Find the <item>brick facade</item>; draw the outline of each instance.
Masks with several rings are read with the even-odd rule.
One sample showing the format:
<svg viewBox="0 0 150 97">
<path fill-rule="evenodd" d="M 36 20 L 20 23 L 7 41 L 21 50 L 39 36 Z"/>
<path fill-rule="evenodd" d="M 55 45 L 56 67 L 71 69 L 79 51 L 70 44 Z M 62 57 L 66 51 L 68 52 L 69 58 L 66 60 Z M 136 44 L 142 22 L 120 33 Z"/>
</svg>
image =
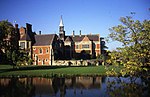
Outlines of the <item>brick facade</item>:
<svg viewBox="0 0 150 97">
<path fill-rule="evenodd" d="M 36 65 L 47 65 L 52 63 L 50 63 L 51 61 L 51 49 L 52 49 L 50 45 L 48 46 L 33 46 L 32 49 L 33 50 L 32 53 L 33 51 L 32 58 L 34 60 L 33 64 Z"/>
<path fill-rule="evenodd" d="M 84 53 L 89 55 L 91 56 L 95 56 L 95 57 L 100 54 L 101 54 L 101 48 L 100 39 L 100 35 L 98 34 L 82 35 L 80 30 L 80 35 L 75 35 L 74 31 L 73 34 L 74 35 L 69 36 L 65 35 L 64 27 L 63 22 L 61 17 L 61 21 L 59 27 L 59 35 L 55 34 L 44 34 L 36 35 L 36 34 L 32 32 L 32 25 L 28 24 L 26 24 L 26 29 L 25 27 L 21 27 L 19 31 L 20 33 L 20 37 L 19 44 L 20 48 L 24 49 L 25 50 L 30 54 L 32 59 L 34 60 L 33 65 L 52 65 L 52 61 L 55 60 L 66 59 L 70 59 L 82 56 L 81 54 L 84 52 Z"/>
</svg>

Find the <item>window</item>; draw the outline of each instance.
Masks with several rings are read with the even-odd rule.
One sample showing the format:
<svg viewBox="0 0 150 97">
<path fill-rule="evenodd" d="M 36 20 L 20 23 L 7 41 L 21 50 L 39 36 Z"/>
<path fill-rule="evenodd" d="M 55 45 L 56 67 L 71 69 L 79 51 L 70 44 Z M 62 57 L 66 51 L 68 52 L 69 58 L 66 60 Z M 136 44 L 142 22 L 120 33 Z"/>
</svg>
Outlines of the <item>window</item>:
<svg viewBox="0 0 150 97">
<path fill-rule="evenodd" d="M 76 45 L 76 49 L 78 49 L 78 45 Z"/>
<path fill-rule="evenodd" d="M 100 44 L 98 44 L 96 45 L 98 49 L 100 48 Z"/>
<path fill-rule="evenodd" d="M 44 59 L 43 58 L 42 65 L 46 64 L 45 63 Z"/>
<path fill-rule="evenodd" d="M 40 48 L 39 51 L 40 55 L 42 52 L 42 48 Z"/>
<path fill-rule="evenodd" d="M 35 54 L 33 54 L 34 59 L 35 58 Z"/>
<path fill-rule="evenodd" d="M 82 44 L 82 48 L 89 48 L 89 45 L 88 44 L 84 44 L 83 46 Z"/>
<path fill-rule="evenodd" d="M 46 63 L 48 61 L 46 58 Z"/>
<path fill-rule="evenodd" d="M 39 63 L 41 61 L 39 58 Z"/>
<path fill-rule="evenodd" d="M 33 48 L 33 50 L 36 50 L 36 48 Z"/>
<path fill-rule="evenodd" d="M 46 50 L 46 53 L 48 53 L 49 49 L 48 51 L 48 47 Z"/>
<path fill-rule="evenodd" d="M 20 42 L 20 47 L 21 49 L 25 49 L 25 42 Z"/>
<path fill-rule="evenodd" d="M 35 58 L 36 62 L 38 60 L 38 56 L 36 56 Z"/>
</svg>

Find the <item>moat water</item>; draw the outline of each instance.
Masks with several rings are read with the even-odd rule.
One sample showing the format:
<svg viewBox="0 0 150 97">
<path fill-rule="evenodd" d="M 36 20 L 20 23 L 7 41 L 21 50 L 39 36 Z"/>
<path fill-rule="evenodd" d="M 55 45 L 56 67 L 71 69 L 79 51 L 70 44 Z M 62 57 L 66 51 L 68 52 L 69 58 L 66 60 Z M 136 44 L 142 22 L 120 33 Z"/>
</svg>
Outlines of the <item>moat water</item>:
<svg viewBox="0 0 150 97">
<path fill-rule="evenodd" d="M 0 97 L 150 97 L 150 80 L 149 78 L 137 77 L 85 77 L 80 76 L 80 77 L 60 78 L 45 78 L 37 77 L 29 78 L 31 77 L 23 78 L 0 78 Z"/>
</svg>

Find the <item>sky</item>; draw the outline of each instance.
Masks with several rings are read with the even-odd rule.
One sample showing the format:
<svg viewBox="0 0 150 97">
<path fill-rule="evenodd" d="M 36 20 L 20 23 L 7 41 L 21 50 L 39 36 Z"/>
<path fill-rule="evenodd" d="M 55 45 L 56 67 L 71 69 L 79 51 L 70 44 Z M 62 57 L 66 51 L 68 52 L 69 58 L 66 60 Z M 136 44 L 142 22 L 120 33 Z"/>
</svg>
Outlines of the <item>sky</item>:
<svg viewBox="0 0 150 97">
<path fill-rule="evenodd" d="M 20 28 L 21 26 L 25 27 L 26 23 L 28 23 L 32 24 L 32 30 L 36 32 L 37 34 L 40 30 L 43 34 L 54 34 L 54 33 L 58 34 L 59 30 L 59 25 L 61 14 L 62 16 L 64 25 L 66 33 L 66 35 L 72 35 L 72 31 L 74 30 L 76 35 L 78 35 L 80 30 L 81 30 L 82 34 L 100 34 L 101 37 L 107 37 L 110 32 L 109 33 L 109 28 L 116 26 L 122 23 L 119 21 L 120 17 L 131 16 L 136 20 L 136 19 L 142 21 L 146 19 L 150 20 L 150 0 L 0 0 L 0 21 L 3 20 L 7 20 L 13 24 L 18 23 Z M 114 50 L 115 48 L 120 46 L 122 44 L 115 42 L 110 42 L 105 44 L 107 45 L 109 50 Z M 131 12 L 135 12 L 137 14 L 131 14 Z"/>
</svg>

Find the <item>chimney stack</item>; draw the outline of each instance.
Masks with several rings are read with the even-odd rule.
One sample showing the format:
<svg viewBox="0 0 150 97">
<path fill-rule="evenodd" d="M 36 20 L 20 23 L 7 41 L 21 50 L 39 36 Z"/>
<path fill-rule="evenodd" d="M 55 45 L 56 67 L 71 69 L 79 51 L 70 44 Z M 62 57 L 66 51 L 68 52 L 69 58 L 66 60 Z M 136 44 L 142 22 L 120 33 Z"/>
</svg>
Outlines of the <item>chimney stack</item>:
<svg viewBox="0 0 150 97">
<path fill-rule="evenodd" d="M 32 25 L 28 23 L 26 23 L 26 28 L 28 32 L 32 32 Z"/>
<path fill-rule="evenodd" d="M 73 30 L 72 35 L 74 38 L 75 32 L 75 31 Z"/>
<path fill-rule="evenodd" d="M 39 35 L 41 35 L 41 31 L 39 31 Z"/>
<path fill-rule="evenodd" d="M 81 36 L 81 29 L 80 31 L 80 38 Z"/>
</svg>

